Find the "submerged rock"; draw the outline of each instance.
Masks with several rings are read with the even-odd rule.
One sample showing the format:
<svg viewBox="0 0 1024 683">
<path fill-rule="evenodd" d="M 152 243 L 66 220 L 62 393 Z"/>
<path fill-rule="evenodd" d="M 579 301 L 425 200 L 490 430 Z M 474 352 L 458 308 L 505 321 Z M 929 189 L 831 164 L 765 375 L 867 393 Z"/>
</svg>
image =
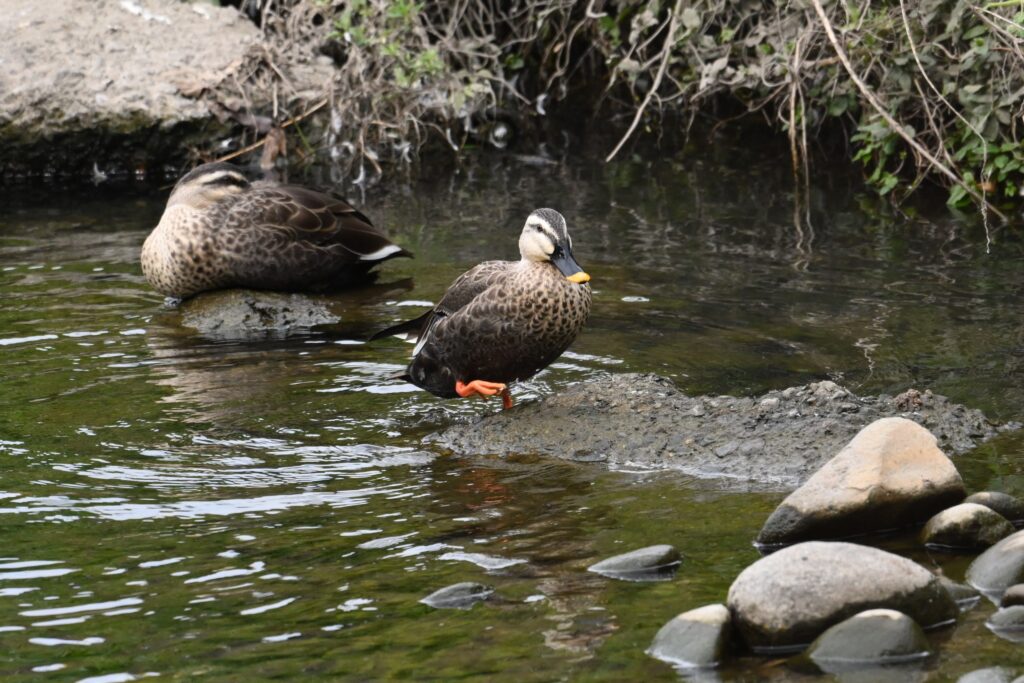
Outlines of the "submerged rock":
<svg viewBox="0 0 1024 683">
<path fill-rule="evenodd" d="M 998 542 L 976 558 L 967 569 L 966 578 L 968 583 L 987 595 L 1000 595 L 1011 586 L 1024 582 L 1024 531 L 1019 531 Z"/>
<path fill-rule="evenodd" d="M 962 480 L 954 465 L 938 448 L 935 437 L 918 424 L 903 418 L 883 418 L 866 427 L 833 458 L 783 501 L 767 520 L 757 538 L 757 543 L 763 545 L 780 545 L 812 539 L 845 537 L 908 526 L 926 519 L 935 512 L 963 499 L 965 492 Z"/>
<path fill-rule="evenodd" d="M 1017 526 L 1024 524 L 1024 502 L 1013 496 L 999 492 L 984 491 L 972 494 L 965 499 L 964 503 L 974 503 L 986 506 Z"/>
<path fill-rule="evenodd" d="M 846 669 L 857 667 L 903 662 L 927 658 L 932 654 L 930 644 L 921 627 L 912 619 L 903 613 L 890 609 L 874 609 L 861 612 L 829 628 L 810 645 L 805 655 L 826 672 L 838 668 Z"/>
<path fill-rule="evenodd" d="M 969 585 L 953 581 L 944 576 L 940 576 L 939 579 L 942 586 L 956 603 L 962 612 L 974 607 L 980 600 L 981 596 L 979 592 Z"/>
<path fill-rule="evenodd" d="M 943 397 L 924 392 L 919 403 L 896 402 L 891 396 L 859 397 L 832 382 L 825 381 L 768 393 L 760 397 L 686 396 L 670 380 L 650 374 L 617 374 L 572 385 L 539 401 L 519 405 L 514 410 L 491 413 L 471 423 L 453 425 L 442 432 L 427 436 L 427 441 L 463 455 L 492 454 L 537 454 L 587 462 L 675 469 L 697 476 L 729 479 L 746 489 L 779 490 L 796 486 L 829 459 L 864 426 L 881 417 L 900 415 L 928 427 L 950 453 L 964 452 L 999 431 L 982 413 L 952 403 Z"/>
<path fill-rule="evenodd" d="M 636 581 L 663 580 L 671 577 L 681 562 L 682 557 L 672 545 L 656 545 L 643 548 L 609 558 L 589 566 L 588 571 L 613 578 Z"/>
<path fill-rule="evenodd" d="M 1000 607 L 1008 607 L 1018 605 L 1024 605 L 1024 583 L 1020 584 L 1016 584 L 1008 588 L 1003 594 L 999 604 Z"/>
<path fill-rule="evenodd" d="M 737 630 L 745 642 L 757 652 L 792 651 L 810 642 L 829 627 L 867 609 L 884 608 L 899 610 L 926 628 L 953 621 L 959 612 L 956 604 L 935 576 L 913 561 L 875 548 L 847 543 L 811 541 L 788 547 L 759 560 L 743 571 L 729 589 L 727 604 L 732 612 Z"/>
<path fill-rule="evenodd" d="M 651 656 L 682 668 L 708 668 L 715 667 L 723 661 L 729 650 L 732 632 L 730 612 L 723 604 L 713 604 L 681 613 L 665 624 L 657 633 L 647 653 Z"/>
<path fill-rule="evenodd" d="M 976 503 L 962 503 L 938 513 L 927 522 L 921 533 L 921 542 L 930 547 L 957 549 L 966 549 L 987 548 L 1015 531 L 1013 525 L 1002 516 L 990 508 Z"/>
<path fill-rule="evenodd" d="M 973 671 L 958 678 L 956 683 L 1011 683 L 1015 678 L 1015 674 L 1012 670 L 1002 667 L 992 667 Z"/>
<path fill-rule="evenodd" d="M 434 608 L 469 609 L 478 602 L 485 600 L 495 592 L 492 587 L 472 582 L 461 582 L 440 589 L 423 598 L 420 602 Z"/>
<path fill-rule="evenodd" d="M 315 326 L 337 323 L 340 319 L 330 308 L 325 300 L 312 296 L 239 289 L 232 289 L 202 293 L 181 303 L 182 325 L 195 329 L 205 337 L 218 340 L 253 340 L 267 338 L 282 338 L 297 333 L 307 332 Z"/>
</svg>

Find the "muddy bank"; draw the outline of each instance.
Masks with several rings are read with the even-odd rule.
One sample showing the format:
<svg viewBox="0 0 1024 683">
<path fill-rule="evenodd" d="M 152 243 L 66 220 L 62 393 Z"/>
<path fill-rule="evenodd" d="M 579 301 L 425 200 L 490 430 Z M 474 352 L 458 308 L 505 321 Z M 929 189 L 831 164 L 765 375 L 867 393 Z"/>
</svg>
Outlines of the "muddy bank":
<svg viewBox="0 0 1024 683">
<path fill-rule="evenodd" d="M 704 478 L 725 478 L 749 483 L 755 489 L 783 489 L 795 486 L 833 457 L 861 428 L 881 417 L 902 416 L 921 424 L 934 434 L 946 454 L 962 453 L 1001 431 L 1020 425 L 996 425 L 981 413 L 929 392 L 908 391 L 898 396 L 858 396 L 829 380 L 770 392 L 760 397 L 686 396 L 668 379 L 649 374 L 620 374 L 574 385 L 546 399 L 488 415 L 472 423 L 459 424 L 427 437 L 427 441 L 460 454 L 540 454 L 573 460 L 602 462 L 619 467 L 672 468 Z"/>
<path fill-rule="evenodd" d="M 4 5 L 4 18 L 0 26 L 0 134 L 0 173 L 8 174 L 45 169 L 62 174 L 80 174 L 95 162 L 101 172 L 114 165 L 133 170 L 136 163 L 152 163 L 169 157 L 180 158 L 190 145 L 206 147 L 231 126 L 216 117 L 203 93 L 236 76 L 260 38 L 258 29 L 234 8 L 217 7 L 207 3 L 174 3 L 149 0 L 54 0 L 50 2 L 12 0 Z"/>
</svg>

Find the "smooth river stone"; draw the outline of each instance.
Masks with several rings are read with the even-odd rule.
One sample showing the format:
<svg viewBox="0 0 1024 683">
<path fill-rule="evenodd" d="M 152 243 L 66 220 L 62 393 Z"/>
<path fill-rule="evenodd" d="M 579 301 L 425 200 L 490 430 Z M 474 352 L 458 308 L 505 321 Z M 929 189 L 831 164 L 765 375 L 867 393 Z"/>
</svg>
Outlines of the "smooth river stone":
<svg viewBox="0 0 1024 683">
<path fill-rule="evenodd" d="M 861 612 L 829 628 L 809 646 L 805 655 L 824 670 L 829 671 L 834 667 L 849 668 L 856 665 L 874 665 L 924 659 L 931 655 L 931 646 L 921 627 L 907 615 L 891 609 L 874 609 Z"/>
<path fill-rule="evenodd" d="M 721 604 L 713 604 L 691 610 L 678 615 L 664 625 L 657 633 L 646 654 L 681 668 L 711 668 L 721 663 L 728 652 L 732 633 L 730 612 L 726 606 Z"/>
<path fill-rule="evenodd" d="M 1004 517 L 985 505 L 965 502 L 946 509 L 933 516 L 926 524 L 921 533 L 921 541 L 927 546 L 937 548 L 947 548 L 952 550 L 986 548 L 1014 533 L 1014 526 Z"/>
<path fill-rule="evenodd" d="M 1024 503 L 1019 498 L 1000 492 L 983 491 L 972 494 L 965 499 L 964 503 L 976 503 L 988 507 L 1016 525 L 1024 523 Z"/>
<path fill-rule="evenodd" d="M 967 569 L 966 578 L 968 583 L 987 595 L 1001 595 L 1006 589 L 1015 584 L 1024 582 L 1024 531 L 1019 531 L 998 542 L 976 558 Z"/>
<path fill-rule="evenodd" d="M 999 603 L 1000 607 L 1008 607 L 1016 605 L 1024 605 L 1024 584 L 1015 584 L 1005 591 Z"/>
<path fill-rule="evenodd" d="M 727 602 L 739 635 L 754 651 L 764 653 L 794 651 L 812 641 L 826 629 L 866 609 L 887 608 L 903 612 L 925 628 L 954 621 L 959 611 L 957 605 L 937 577 L 913 561 L 879 549 L 849 543 L 811 541 L 788 547 L 759 560 L 743 571 L 729 589 Z"/>
<path fill-rule="evenodd" d="M 940 576 L 939 579 L 942 586 L 957 604 L 961 611 L 965 611 L 974 607 L 980 600 L 981 594 L 975 589 L 969 585 L 953 581 L 944 576 Z"/>
<path fill-rule="evenodd" d="M 609 558 L 590 566 L 588 571 L 612 578 L 636 581 L 655 580 L 662 580 L 668 578 L 680 564 L 682 559 L 677 550 L 672 545 L 653 545 Z"/>
<path fill-rule="evenodd" d="M 757 538 L 757 543 L 766 546 L 778 546 L 806 540 L 847 537 L 909 526 L 924 521 L 937 512 L 961 501 L 965 495 L 963 482 L 954 465 L 938 447 L 935 437 L 927 430 L 911 420 L 894 417 L 877 420 L 863 429 L 837 454 L 783 501 L 766 522 Z"/>
</svg>

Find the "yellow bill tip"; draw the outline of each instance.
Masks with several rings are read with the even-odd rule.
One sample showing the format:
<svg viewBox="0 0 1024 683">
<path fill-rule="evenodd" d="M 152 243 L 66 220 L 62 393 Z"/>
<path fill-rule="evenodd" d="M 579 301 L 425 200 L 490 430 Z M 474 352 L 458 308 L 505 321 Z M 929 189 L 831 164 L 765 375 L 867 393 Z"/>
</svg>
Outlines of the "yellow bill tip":
<svg viewBox="0 0 1024 683">
<path fill-rule="evenodd" d="M 581 271 L 565 277 L 570 281 L 574 283 L 580 284 L 588 282 L 590 280 L 590 276 L 585 272 Z"/>
</svg>

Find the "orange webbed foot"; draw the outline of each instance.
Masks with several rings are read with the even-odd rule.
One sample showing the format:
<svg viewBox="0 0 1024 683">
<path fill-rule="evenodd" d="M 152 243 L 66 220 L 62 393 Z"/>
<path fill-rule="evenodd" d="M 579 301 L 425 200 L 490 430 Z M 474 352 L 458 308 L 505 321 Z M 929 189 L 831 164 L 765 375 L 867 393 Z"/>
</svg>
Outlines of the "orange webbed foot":
<svg viewBox="0 0 1024 683">
<path fill-rule="evenodd" d="M 504 392 L 507 393 L 507 385 L 500 383 L 489 382 L 482 380 L 474 380 L 468 383 L 464 383 L 460 381 L 456 381 L 455 388 L 456 393 L 462 397 L 468 397 L 474 395 L 478 395 L 486 397 L 502 394 L 504 399 Z"/>
</svg>

